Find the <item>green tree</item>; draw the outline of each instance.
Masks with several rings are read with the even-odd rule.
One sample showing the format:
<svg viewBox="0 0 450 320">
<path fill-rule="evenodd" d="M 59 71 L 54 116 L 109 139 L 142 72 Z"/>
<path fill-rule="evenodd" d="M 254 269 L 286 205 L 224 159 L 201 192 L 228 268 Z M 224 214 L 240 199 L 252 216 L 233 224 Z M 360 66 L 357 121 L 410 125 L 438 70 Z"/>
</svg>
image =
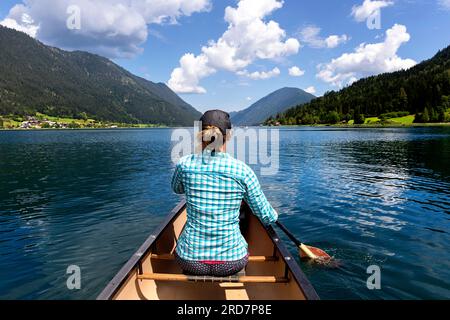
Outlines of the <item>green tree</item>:
<svg viewBox="0 0 450 320">
<path fill-rule="evenodd" d="M 435 109 L 437 109 L 437 122 L 441 122 L 439 123 L 445 122 L 446 118 L 445 112 L 445 108 L 443 106 L 439 106 Z"/>
<path fill-rule="evenodd" d="M 78 118 L 82 120 L 88 120 L 88 116 L 86 112 L 82 112 L 78 114 Z"/>
<path fill-rule="evenodd" d="M 335 124 L 339 122 L 340 120 L 340 116 L 337 111 L 333 111 L 329 112 L 326 118 L 326 122 L 329 124 Z"/>
<path fill-rule="evenodd" d="M 292 117 L 291 116 L 288 120 L 288 123 L 286 124 L 291 125 L 296 125 L 296 119 Z"/>
<path fill-rule="evenodd" d="M 364 124 L 365 122 L 365 116 L 364 114 L 360 114 L 358 119 L 356 121 L 357 124 Z"/>
<path fill-rule="evenodd" d="M 314 124 L 314 120 L 312 115 L 308 114 L 307 114 L 303 117 L 302 124 L 306 125 L 310 125 Z"/>
<path fill-rule="evenodd" d="M 400 89 L 399 100 L 399 109 L 402 110 L 407 110 L 408 108 L 408 97 L 406 92 L 404 88 L 403 87 Z"/>
<path fill-rule="evenodd" d="M 345 120 L 347 122 L 351 120 L 352 120 L 352 116 L 348 113 L 347 114 L 343 116 L 342 120 Z"/>
<path fill-rule="evenodd" d="M 430 113 L 430 122 L 438 122 L 438 113 L 435 108 L 431 108 Z"/>
<path fill-rule="evenodd" d="M 385 120 L 401 116 L 399 112 L 405 112 L 416 115 L 416 122 L 422 122 L 424 107 L 428 109 L 428 121 L 439 121 L 443 113 L 435 106 L 443 106 L 448 114 L 450 90 L 450 74 L 449 70 L 450 56 L 450 46 L 436 54 L 433 58 L 410 69 L 376 76 L 363 79 L 337 92 L 328 92 L 323 96 L 313 100 L 309 103 L 297 106 L 285 112 L 282 117 L 294 117 L 299 118 L 303 121 L 311 120 L 305 115 L 310 114 L 314 120 L 318 116 L 321 123 L 328 123 L 330 112 L 337 111 L 342 121 L 346 119 L 346 114 L 350 114 L 356 123 L 362 123 L 362 115 L 379 116 L 385 114 Z M 436 109 L 433 114 L 432 108 Z"/>
<path fill-rule="evenodd" d="M 423 123 L 427 123 L 430 122 L 430 118 L 429 114 L 428 109 L 426 106 L 422 115 L 422 121 Z"/>
<path fill-rule="evenodd" d="M 360 113 L 360 109 L 358 106 L 356 109 L 355 107 L 354 118 L 354 124 L 364 124 L 365 122 L 365 118 L 364 114 Z"/>
<path fill-rule="evenodd" d="M 450 96 L 442 96 L 441 99 L 441 103 L 444 108 L 445 109 L 446 109 L 450 108 Z"/>
<path fill-rule="evenodd" d="M 72 122 L 68 125 L 68 128 L 73 129 L 77 129 L 81 127 L 79 124 L 74 121 Z"/>
</svg>

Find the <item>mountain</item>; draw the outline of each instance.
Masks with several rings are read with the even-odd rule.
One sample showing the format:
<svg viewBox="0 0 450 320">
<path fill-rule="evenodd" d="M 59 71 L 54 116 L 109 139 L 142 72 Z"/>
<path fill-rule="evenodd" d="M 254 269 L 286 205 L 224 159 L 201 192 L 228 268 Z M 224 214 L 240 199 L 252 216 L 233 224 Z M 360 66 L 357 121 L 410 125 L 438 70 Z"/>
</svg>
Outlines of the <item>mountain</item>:
<svg viewBox="0 0 450 320">
<path fill-rule="evenodd" d="M 316 99 L 305 105 L 294 107 L 278 117 L 277 121 L 283 124 L 302 124 L 335 123 L 342 121 L 354 120 L 357 124 L 364 123 L 364 117 L 379 117 L 383 119 L 406 114 L 415 115 L 415 121 L 420 123 L 433 122 L 444 122 L 449 121 L 450 95 L 450 46 L 437 53 L 434 57 L 406 70 L 374 76 L 360 80 L 338 92 L 328 92 L 323 97 Z"/>
<path fill-rule="evenodd" d="M 201 114 L 179 97 L 163 83 L 154 83 L 134 75 L 104 57 L 80 51 L 69 52 L 45 45 L 23 33 L 0 26 L 0 115 L 34 115 L 37 111 L 52 116 L 63 116 L 75 118 L 86 116 L 97 120 L 114 122 L 177 125 L 192 125 L 194 121 L 199 119 Z"/>
<path fill-rule="evenodd" d="M 249 125 L 258 125 L 264 122 L 268 118 L 277 114 L 285 111 L 289 108 L 297 105 L 307 103 L 316 97 L 298 88 L 287 88 L 287 87 L 278 90 L 272 93 L 258 101 L 245 110 L 231 114 L 233 124 L 238 126 Z"/>
</svg>

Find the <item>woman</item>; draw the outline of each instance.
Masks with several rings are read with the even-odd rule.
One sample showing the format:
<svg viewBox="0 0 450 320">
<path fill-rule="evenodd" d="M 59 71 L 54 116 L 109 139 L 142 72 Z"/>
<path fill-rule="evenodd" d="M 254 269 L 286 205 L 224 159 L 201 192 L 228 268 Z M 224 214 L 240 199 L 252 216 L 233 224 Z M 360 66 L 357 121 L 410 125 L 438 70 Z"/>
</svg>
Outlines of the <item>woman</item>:
<svg viewBox="0 0 450 320">
<path fill-rule="evenodd" d="M 254 213 L 263 223 L 268 224 L 276 222 L 278 215 L 266 199 L 255 174 L 247 165 L 226 153 L 226 143 L 230 137 L 231 123 L 229 114 L 219 110 L 213 110 L 205 113 L 200 120 L 202 124 L 202 130 L 200 134 L 203 142 L 203 153 L 191 155 L 182 158 L 176 167 L 172 182 L 172 189 L 178 194 L 185 194 L 187 202 L 187 222 L 178 242 L 175 254 L 177 261 L 185 273 L 194 275 L 211 276 L 229 276 L 235 274 L 244 269 L 248 262 L 248 245 L 240 232 L 239 219 L 241 203 L 245 200 Z"/>
</svg>

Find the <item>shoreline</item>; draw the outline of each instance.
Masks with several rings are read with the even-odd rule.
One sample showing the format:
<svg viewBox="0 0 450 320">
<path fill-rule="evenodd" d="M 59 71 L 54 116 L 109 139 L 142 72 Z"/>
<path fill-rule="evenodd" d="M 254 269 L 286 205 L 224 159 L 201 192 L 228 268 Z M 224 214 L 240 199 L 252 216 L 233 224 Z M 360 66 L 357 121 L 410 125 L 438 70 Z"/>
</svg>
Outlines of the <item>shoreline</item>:
<svg viewBox="0 0 450 320">
<path fill-rule="evenodd" d="M 270 128 L 291 128 L 302 127 L 325 128 L 338 128 L 353 129 L 380 128 L 401 128 L 424 127 L 450 127 L 450 123 L 417 123 L 413 124 L 401 124 L 397 125 L 393 124 L 381 125 L 374 124 L 352 125 L 336 125 L 338 124 L 330 125 L 325 124 L 307 125 L 293 125 L 271 126 L 263 126 Z"/>
<path fill-rule="evenodd" d="M 250 126 L 248 127 L 267 128 L 275 129 L 273 128 L 323 128 L 346 129 L 372 129 L 395 128 L 410 128 L 433 127 L 450 127 L 450 123 L 416 123 L 418 124 L 398 125 L 377 125 L 373 124 L 357 125 L 328 125 L 324 124 L 314 125 L 294 125 L 272 126 Z M 120 127 L 112 128 L 108 127 L 86 128 L 0 128 L 0 131 L 21 131 L 25 132 L 32 131 L 78 131 L 115 130 L 131 130 L 129 129 L 137 130 L 160 129 L 168 129 L 187 128 L 189 127 L 177 126 L 159 126 L 137 127 L 132 126 L 128 127 Z M 246 128 L 245 126 L 235 127 L 238 128 Z"/>
<path fill-rule="evenodd" d="M 148 127 L 124 127 L 110 128 L 106 127 L 102 128 L 101 127 L 95 128 L 0 128 L 0 132 L 3 131 L 24 131 L 22 132 L 29 131 L 87 131 L 92 130 L 90 131 L 103 130 L 127 130 L 132 129 L 136 130 L 151 129 L 170 129 L 183 128 L 181 127 L 158 126 L 150 126 Z"/>
</svg>

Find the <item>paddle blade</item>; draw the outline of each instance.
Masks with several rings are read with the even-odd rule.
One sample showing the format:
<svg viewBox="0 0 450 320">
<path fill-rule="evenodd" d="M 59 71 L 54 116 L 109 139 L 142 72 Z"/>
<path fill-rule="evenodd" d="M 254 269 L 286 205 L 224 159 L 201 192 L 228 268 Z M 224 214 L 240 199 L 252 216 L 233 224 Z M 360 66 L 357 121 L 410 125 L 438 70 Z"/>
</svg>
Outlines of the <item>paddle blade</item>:
<svg viewBox="0 0 450 320">
<path fill-rule="evenodd" d="M 315 247 L 309 246 L 302 244 L 299 248 L 301 258 L 305 258 L 313 260 L 315 262 L 322 263 L 326 263 L 333 259 L 327 253 L 321 249 Z"/>
<path fill-rule="evenodd" d="M 317 258 L 324 259 L 331 259 L 331 256 L 330 256 L 324 251 L 322 249 L 310 246 L 307 246 L 310 251 L 317 257 L 316 260 Z"/>
</svg>

